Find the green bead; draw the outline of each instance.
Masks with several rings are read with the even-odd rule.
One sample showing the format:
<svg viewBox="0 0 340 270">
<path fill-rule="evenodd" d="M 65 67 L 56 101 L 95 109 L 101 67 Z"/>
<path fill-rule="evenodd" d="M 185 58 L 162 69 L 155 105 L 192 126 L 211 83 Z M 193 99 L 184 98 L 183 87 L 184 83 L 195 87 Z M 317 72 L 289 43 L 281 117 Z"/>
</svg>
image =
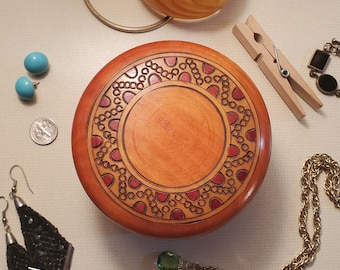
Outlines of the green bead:
<svg viewBox="0 0 340 270">
<path fill-rule="evenodd" d="M 166 252 L 163 252 L 158 256 L 157 265 L 160 270 L 177 270 L 181 259 L 181 257 L 169 251 L 164 251 Z"/>
</svg>

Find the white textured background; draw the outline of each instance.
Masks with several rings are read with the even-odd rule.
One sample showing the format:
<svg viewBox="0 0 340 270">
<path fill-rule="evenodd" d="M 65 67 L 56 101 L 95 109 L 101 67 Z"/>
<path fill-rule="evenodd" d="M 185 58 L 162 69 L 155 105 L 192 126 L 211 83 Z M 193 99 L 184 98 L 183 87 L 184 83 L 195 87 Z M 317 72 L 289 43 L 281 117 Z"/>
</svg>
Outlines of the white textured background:
<svg viewBox="0 0 340 270">
<path fill-rule="evenodd" d="M 24 168 L 35 195 L 30 194 L 24 182 L 19 182 L 19 194 L 33 208 L 50 220 L 75 247 L 72 269 L 116 269 L 155 269 L 155 260 L 159 251 L 172 250 L 189 260 L 198 260 L 203 264 L 210 264 L 226 269 L 280 269 L 303 248 L 297 229 L 297 218 L 300 207 L 300 191 L 299 180 L 302 164 L 306 158 L 316 153 L 327 153 L 340 162 L 340 144 L 339 99 L 318 94 L 325 106 L 318 112 L 313 111 L 308 105 L 302 102 L 307 115 L 303 122 L 298 122 L 242 46 L 230 31 L 236 22 L 243 22 L 252 14 L 311 87 L 316 90 L 315 81 L 309 77 L 307 65 L 316 48 L 320 48 L 334 37 L 340 39 L 340 0 L 283 1 L 265 0 L 231 0 L 221 12 L 207 20 L 188 23 L 174 20 L 167 25 L 153 32 L 141 34 L 128 34 L 115 31 L 105 26 L 95 19 L 81 0 L 40 1 L 36 0 L 1 0 L 0 11 L 0 141 L 1 147 L 0 170 L 0 194 L 8 195 L 11 185 L 9 170 L 12 165 L 19 164 Z M 94 75 L 109 61 L 126 50 L 148 42 L 168 39 L 189 41 L 202 44 L 225 54 L 245 70 L 258 87 L 266 103 L 272 126 L 272 157 L 266 178 L 254 200 L 235 218 L 220 229 L 207 235 L 184 240 L 162 240 L 134 234 L 121 229 L 97 210 L 85 193 L 78 179 L 73 163 L 71 149 L 71 131 L 74 112 L 82 93 Z M 340 258 L 339 232 L 340 214 L 322 192 L 321 199 L 323 232 L 321 248 L 312 269 L 338 269 Z M 23 65 L 24 57 L 32 51 L 42 51 L 49 57 L 51 67 L 47 75 L 39 79 L 40 84 L 36 92 L 37 98 L 35 103 L 23 103 L 17 98 L 14 88 L 15 80 L 22 75 L 27 75 Z M 93 5 L 106 16 L 118 23 L 133 25 L 142 25 L 154 22 L 159 18 L 149 11 L 137 0 L 114 1 L 92 0 Z M 33 144 L 27 132 L 32 121 L 41 116 L 51 117 L 59 125 L 59 136 L 53 144 L 44 147 Z M 13 231 L 19 242 L 23 243 L 15 210 L 12 204 L 8 216 Z M 340 58 L 332 57 L 327 72 L 340 79 Z M 0 269 L 6 269 L 4 234 L 0 233 Z"/>
</svg>

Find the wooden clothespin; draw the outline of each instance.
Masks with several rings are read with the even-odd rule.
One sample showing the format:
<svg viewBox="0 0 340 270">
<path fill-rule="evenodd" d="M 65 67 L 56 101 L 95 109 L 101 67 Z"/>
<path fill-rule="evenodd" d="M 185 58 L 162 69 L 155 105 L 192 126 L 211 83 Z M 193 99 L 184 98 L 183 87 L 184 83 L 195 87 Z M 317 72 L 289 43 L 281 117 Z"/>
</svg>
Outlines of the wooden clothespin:
<svg viewBox="0 0 340 270">
<path fill-rule="evenodd" d="M 249 16 L 246 23 L 240 23 L 235 25 L 232 30 L 234 34 L 240 42 L 245 48 L 253 59 L 257 62 L 259 67 L 263 72 L 298 120 L 302 119 L 306 115 L 294 92 L 295 92 L 308 104 L 316 111 L 324 105 L 322 103 L 313 91 L 307 84 L 296 70 L 282 53 L 275 46 L 273 42 L 254 18 L 253 16 Z"/>
</svg>

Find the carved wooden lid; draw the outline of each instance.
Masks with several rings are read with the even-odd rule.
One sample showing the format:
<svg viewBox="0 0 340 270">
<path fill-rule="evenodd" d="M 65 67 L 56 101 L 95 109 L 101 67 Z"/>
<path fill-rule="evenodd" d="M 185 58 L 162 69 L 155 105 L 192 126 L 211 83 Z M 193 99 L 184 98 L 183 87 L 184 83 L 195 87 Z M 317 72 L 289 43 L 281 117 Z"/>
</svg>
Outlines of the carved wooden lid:
<svg viewBox="0 0 340 270">
<path fill-rule="evenodd" d="M 109 62 L 91 81 L 80 100 L 74 119 L 72 135 L 72 148 L 75 166 L 82 185 L 97 207 L 115 222 L 129 230 L 148 235 L 173 238 L 190 236 L 207 232 L 217 228 L 226 222 L 247 204 L 253 196 L 264 178 L 270 158 L 271 134 L 269 119 L 265 105 L 256 87 L 247 75 L 233 62 L 222 54 L 201 45 L 177 41 L 162 41 L 142 45 L 126 52 Z"/>
</svg>

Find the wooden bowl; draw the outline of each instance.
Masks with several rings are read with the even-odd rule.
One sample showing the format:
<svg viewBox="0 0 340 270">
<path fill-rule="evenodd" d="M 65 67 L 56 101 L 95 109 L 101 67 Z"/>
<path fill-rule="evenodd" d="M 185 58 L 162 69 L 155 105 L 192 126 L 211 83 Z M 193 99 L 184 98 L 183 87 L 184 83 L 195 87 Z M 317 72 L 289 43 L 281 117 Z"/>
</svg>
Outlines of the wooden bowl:
<svg viewBox="0 0 340 270">
<path fill-rule="evenodd" d="M 269 117 L 264 103 L 256 87 L 247 75 L 233 62 L 222 54 L 201 45 L 178 41 L 162 41 L 143 45 L 127 51 L 111 61 L 95 76 L 86 89 L 81 98 L 75 114 L 72 135 L 72 148 L 75 166 L 81 182 L 88 195 L 102 212 L 114 221 L 129 230 L 147 235 L 170 238 L 187 237 L 212 231 L 225 223 L 245 206 L 253 196 L 263 180 L 269 163 L 271 144 L 271 133 Z"/>
<path fill-rule="evenodd" d="M 212 15 L 220 10 L 228 1 L 226 0 L 165 0 L 143 0 L 146 4 L 149 7 L 157 12 L 176 18 L 185 19 L 201 19 Z"/>
</svg>

